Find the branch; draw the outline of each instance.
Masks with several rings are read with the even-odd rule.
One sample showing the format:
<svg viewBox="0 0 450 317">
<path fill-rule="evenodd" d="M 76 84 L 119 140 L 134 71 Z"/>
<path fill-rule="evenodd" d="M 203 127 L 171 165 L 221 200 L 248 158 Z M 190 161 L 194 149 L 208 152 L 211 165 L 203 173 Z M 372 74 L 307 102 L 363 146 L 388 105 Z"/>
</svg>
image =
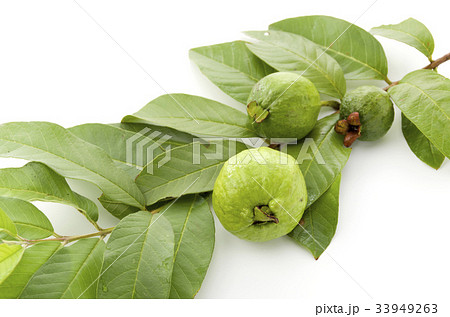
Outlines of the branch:
<svg viewBox="0 0 450 317">
<path fill-rule="evenodd" d="M 395 81 L 393 82 L 388 86 L 382 89 L 385 91 L 387 91 L 392 87 L 398 85 L 400 82 L 401 81 Z"/>
<path fill-rule="evenodd" d="M 450 60 L 450 53 L 447 54 L 438 59 L 433 61 L 428 65 L 423 68 L 424 69 L 434 69 L 436 68 L 443 63 L 449 60 Z"/>
<path fill-rule="evenodd" d="M 23 242 L 27 244 L 34 244 L 39 242 L 48 241 L 60 241 L 64 243 L 68 243 L 77 240 L 81 240 L 79 239 L 94 237 L 99 236 L 103 237 L 109 234 L 113 231 L 114 227 L 113 227 L 106 229 L 96 232 L 88 234 L 83 235 L 71 236 L 62 236 L 54 238 L 46 239 L 30 240 L 26 239 L 22 239 Z"/>
<path fill-rule="evenodd" d="M 450 60 L 450 53 L 447 53 L 447 54 L 431 62 L 431 63 L 421 69 L 435 69 L 440 65 L 444 63 L 449 60 Z M 392 87 L 397 85 L 401 82 L 400 81 L 396 81 L 394 82 L 393 82 L 388 86 L 384 88 L 382 89 L 386 91 L 387 91 Z"/>
</svg>

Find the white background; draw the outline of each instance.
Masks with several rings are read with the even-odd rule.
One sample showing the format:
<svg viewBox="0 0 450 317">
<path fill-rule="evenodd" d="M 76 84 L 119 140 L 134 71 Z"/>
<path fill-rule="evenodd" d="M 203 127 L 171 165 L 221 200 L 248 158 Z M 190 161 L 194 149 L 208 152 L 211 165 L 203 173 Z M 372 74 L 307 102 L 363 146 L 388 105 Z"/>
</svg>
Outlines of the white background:
<svg viewBox="0 0 450 317">
<path fill-rule="evenodd" d="M 240 31 L 266 29 L 268 24 L 289 17 L 313 14 L 332 15 L 353 22 L 367 30 L 381 24 L 397 23 L 409 17 L 415 17 L 425 24 L 434 35 L 436 46 L 434 57 L 439 57 L 450 51 L 448 1 L 407 1 L 379 0 L 362 16 L 374 1 L 241 1 L 86 1 L 55 0 L 51 1 L 0 1 L 0 123 L 12 121 L 53 121 L 66 127 L 87 122 L 117 123 L 125 115 L 135 112 L 152 99 L 164 93 L 182 92 L 204 96 L 243 109 L 240 105 L 209 82 L 188 59 L 189 48 L 245 38 Z M 376 303 L 439 303 L 441 311 L 448 309 L 444 303 L 450 296 L 449 224 L 450 168 L 448 160 L 438 172 L 425 165 L 412 154 L 402 136 L 398 111 L 394 124 L 388 135 L 377 142 L 356 142 L 351 156 L 342 176 L 339 223 L 337 233 L 327 252 L 316 262 L 307 251 L 286 237 L 263 243 L 255 243 L 239 240 L 227 232 L 216 222 L 216 246 L 210 268 L 197 298 L 292 298 L 293 302 L 239 302 L 234 305 L 210 304 L 223 313 L 288 311 L 313 315 L 315 304 L 349 304 L 372 305 Z M 389 61 L 389 78 L 396 81 L 408 72 L 426 65 L 428 60 L 413 48 L 380 37 Z M 47 213 L 59 234 L 91 233 L 91 226 L 71 208 L 59 205 L 37 204 Z M 71 182 L 76 190 L 95 199 L 100 192 L 92 186 L 79 182 Z M 103 212 L 99 223 L 106 227 L 117 223 L 114 218 Z M 22 161 L 1 159 L 0 167 L 21 166 Z M 450 76 L 450 62 L 439 68 L 442 74 Z M 170 306 L 172 311 L 179 306 L 162 302 L 157 307 Z M 362 83 L 353 82 L 350 88 Z M 374 82 L 382 88 L 386 84 Z M 178 302 L 187 307 L 194 305 Z"/>
</svg>

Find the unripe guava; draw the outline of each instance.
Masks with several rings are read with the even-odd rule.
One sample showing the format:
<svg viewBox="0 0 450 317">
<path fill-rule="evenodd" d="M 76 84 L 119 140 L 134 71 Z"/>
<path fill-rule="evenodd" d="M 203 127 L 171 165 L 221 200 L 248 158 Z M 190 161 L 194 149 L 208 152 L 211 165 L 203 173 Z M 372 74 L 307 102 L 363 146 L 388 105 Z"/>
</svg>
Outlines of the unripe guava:
<svg viewBox="0 0 450 317">
<path fill-rule="evenodd" d="M 295 138 L 300 139 L 306 136 L 313 128 L 317 120 L 320 109 L 320 95 L 313 83 L 307 79 L 295 73 L 283 72 L 279 72 L 268 75 L 255 84 L 249 96 L 248 101 L 247 111 L 249 115 L 249 120 L 260 136 L 267 138 Z"/>
<path fill-rule="evenodd" d="M 359 119 L 361 128 L 359 140 L 366 141 L 371 141 L 379 139 L 387 133 L 393 123 L 394 115 L 393 105 L 387 93 L 383 90 L 374 86 L 361 86 L 347 93 L 343 98 L 340 109 L 340 115 L 341 119 L 347 119 L 349 115 L 356 112 L 359 113 Z"/>
<path fill-rule="evenodd" d="M 224 227 L 233 234 L 240 238 L 255 241 L 265 241 L 277 238 L 286 234 L 293 230 L 300 220 L 306 207 L 307 199 L 306 185 L 301 171 L 294 158 L 290 155 L 265 147 L 246 150 L 229 159 L 224 165 L 215 183 L 212 198 L 214 210 L 218 218 Z"/>
</svg>

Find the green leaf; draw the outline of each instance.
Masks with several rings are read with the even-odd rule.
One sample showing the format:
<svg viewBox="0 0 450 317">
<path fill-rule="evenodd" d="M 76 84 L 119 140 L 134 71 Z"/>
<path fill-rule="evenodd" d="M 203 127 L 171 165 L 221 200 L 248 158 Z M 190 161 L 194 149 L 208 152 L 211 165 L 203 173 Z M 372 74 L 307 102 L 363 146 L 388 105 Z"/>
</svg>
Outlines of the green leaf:
<svg viewBox="0 0 450 317">
<path fill-rule="evenodd" d="M 0 298 L 7 298 L 11 299 L 15 298 L 19 298 L 23 290 L 32 276 L 61 246 L 61 243 L 56 241 L 44 241 L 36 244 L 26 249 L 20 261 L 8 278 L 0 285 Z"/>
<path fill-rule="evenodd" d="M 450 80 L 432 70 L 426 70 L 422 69 L 409 73 L 401 80 L 399 85 L 393 86 L 388 92 L 395 103 L 399 107 L 406 118 L 410 120 L 441 153 L 450 159 Z"/>
<path fill-rule="evenodd" d="M 235 41 L 233 42 L 195 48 L 190 50 L 189 55 L 191 60 L 195 62 L 203 74 L 208 78 L 223 91 L 241 103 L 246 104 L 249 95 L 254 85 L 261 79 L 271 73 L 276 71 L 266 64 L 253 54 L 248 49 L 243 41 Z"/>
<path fill-rule="evenodd" d="M 336 231 L 338 221 L 339 205 L 339 190 L 341 177 L 339 174 L 329 189 L 313 204 L 306 210 L 299 225 L 291 232 L 288 235 L 299 244 L 307 248 L 317 260 L 329 245 Z"/>
<path fill-rule="evenodd" d="M 64 177 L 86 180 L 95 184 L 111 199 L 138 207 L 145 207 L 145 200 L 133 180 L 123 171 L 115 166 L 111 158 L 100 148 L 78 138 L 60 126 L 52 123 L 42 122 L 14 122 L 0 125 L 0 157 L 12 157 L 41 162 L 47 165 Z"/>
<path fill-rule="evenodd" d="M 420 131 L 415 125 L 402 114 L 402 130 L 404 137 L 413 153 L 421 160 L 425 163 L 433 168 L 438 169 L 442 164 L 445 159 L 445 157 Z"/>
<path fill-rule="evenodd" d="M 27 201 L 39 201 L 59 203 L 68 205 L 74 207 L 94 221 L 98 221 L 98 208 L 92 201 L 72 191 L 64 178 L 60 175 L 42 163 L 35 162 L 31 162 L 20 168 L 12 168 L 0 169 L 0 196 L 16 198 Z"/>
<path fill-rule="evenodd" d="M 247 121 L 247 115 L 240 111 L 215 101 L 197 96 L 182 94 L 171 94 L 169 95 L 163 95 L 153 100 L 135 114 L 124 118 L 122 122 L 129 123 L 144 123 L 165 126 L 196 135 L 231 137 L 256 137 L 256 134 Z"/>
<path fill-rule="evenodd" d="M 13 235 L 13 236 L 17 234 L 17 230 L 15 225 L 8 215 L 4 210 L 2 205 L 0 203 L 0 232 L 7 232 L 5 233 L 9 235 Z"/>
<path fill-rule="evenodd" d="M 17 235 L 10 233 L 4 229 L 1 229 L 0 227 L 0 243 L 4 243 L 5 241 L 9 242 L 10 241 L 19 241 L 19 237 L 18 239 Z"/>
<path fill-rule="evenodd" d="M 85 124 L 73 127 L 68 130 L 80 138 L 88 142 L 103 148 L 106 152 L 113 160 L 118 167 L 126 171 L 131 177 L 136 178 L 146 165 L 150 161 L 155 157 L 165 152 L 168 147 L 173 148 L 192 142 L 194 136 L 172 129 L 165 127 L 154 126 L 143 124 L 128 124 L 124 123 L 107 125 L 94 123 L 95 124 Z M 131 213 L 138 212 L 140 208 L 114 201 L 102 195 L 99 200 L 103 207 L 114 216 L 121 219 Z"/>
<path fill-rule="evenodd" d="M 375 35 L 378 35 L 392 39 L 402 42 L 415 48 L 425 55 L 431 62 L 434 49 L 434 40 L 431 32 L 427 29 L 425 25 L 418 21 L 412 18 L 410 18 L 398 24 L 382 25 L 381 26 L 372 28 L 370 32 Z"/>
<path fill-rule="evenodd" d="M 11 274 L 19 262 L 22 256 L 25 249 L 18 245 L 9 245 L 2 243 L 4 244 L 0 244 L 0 284 Z"/>
<path fill-rule="evenodd" d="M 17 233 L 22 237 L 26 239 L 43 239 L 53 235 L 54 231 L 53 227 L 51 223 L 44 213 L 43 213 L 31 203 L 19 199 L 4 197 L 0 197 L 0 207 L 12 221 L 17 229 Z"/>
<path fill-rule="evenodd" d="M 163 135 L 167 135 L 171 137 L 166 142 L 169 144 L 177 145 L 182 144 L 191 143 L 194 137 L 192 134 L 187 133 L 174 129 L 164 126 L 134 123 L 116 123 L 112 124 L 108 124 L 111 126 L 120 128 L 120 129 L 136 133 L 144 134 L 142 130 L 150 129 L 149 133 L 156 131 L 161 133 Z"/>
<path fill-rule="evenodd" d="M 174 263 L 171 284 L 170 298 L 193 298 L 197 293 L 200 288 L 210 263 L 214 247 L 215 233 L 214 220 L 208 204 L 205 199 L 197 195 L 190 195 L 182 197 L 164 211 L 164 217 L 171 223 L 175 236 L 175 248 Z"/>
<path fill-rule="evenodd" d="M 331 185 L 344 167 L 349 157 L 351 149 L 343 147 L 343 136 L 338 134 L 334 130 L 334 126 L 340 115 L 336 113 L 319 120 L 313 129 L 302 142 L 296 145 L 288 145 L 287 153 L 296 158 L 305 179 L 308 195 L 308 200 L 307 207 L 311 206 Z"/>
<path fill-rule="evenodd" d="M 68 131 L 83 140 L 101 148 L 111 157 L 117 167 L 123 170 L 133 178 L 137 176 L 139 172 L 143 167 L 138 165 L 133 162 L 127 162 L 126 155 L 126 141 L 137 135 L 135 133 L 120 129 L 121 128 L 103 124 L 93 123 L 91 124 L 84 124 L 69 128 Z M 153 143 L 152 141 L 148 141 Z"/>
<path fill-rule="evenodd" d="M 140 209 L 135 207 L 123 204 L 110 201 L 108 201 L 104 196 L 100 196 L 99 200 L 105 209 L 109 211 L 111 214 L 120 219 L 122 219 L 128 215 L 132 213 L 138 212 Z M 163 199 L 154 204 L 152 204 L 146 207 L 147 210 L 151 211 L 160 207 L 161 207 L 173 198 L 169 198 L 167 199 Z"/>
<path fill-rule="evenodd" d="M 324 50 L 316 44 L 302 36 L 286 32 L 272 30 L 266 31 L 245 32 L 245 34 L 253 38 L 260 40 L 260 42 L 248 44 L 247 45 L 252 52 L 267 63 L 279 71 L 297 72 L 312 81 L 320 93 L 342 99 L 346 91 L 346 83 L 342 69 L 338 63 L 331 57 L 327 54 L 324 54 Z"/>
<path fill-rule="evenodd" d="M 140 211 L 124 218 L 116 227 L 109 238 L 106 249 L 102 273 L 98 287 L 98 298 L 168 298 L 170 293 L 170 282 L 173 268 L 174 246 L 174 234 L 170 224 L 162 214 L 152 214 L 146 211 Z"/>
<path fill-rule="evenodd" d="M 293 18 L 283 20 L 270 25 L 270 29 L 294 33 L 306 37 L 326 49 L 326 53 L 330 55 L 340 64 L 344 72 L 346 79 L 378 79 L 385 80 L 387 77 L 387 60 L 382 46 L 371 34 L 355 25 L 343 20 L 328 16 L 305 16 L 301 17 Z"/>
<path fill-rule="evenodd" d="M 207 144 L 203 144 L 198 142 L 189 144 L 175 148 L 165 154 L 160 155 L 143 170 L 136 180 L 136 182 L 143 193 L 147 200 L 148 204 L 152 204 L 163 198 L 176 197 L 186 194 L 204 192 L 212 190 L 216 179 L 225 161 L 232 156 L 247 148 L 243 143 L 226 140 L 216 140 Z M 167 158 L 170 158 L 166 163 Z"/>
<path fill-rule="evenodd" d="M 95 238 L 80 240 L 74 244 L 60 249 L 46 262 L 39 268 L 29 281 L 19 298 L 31 299 L 77 299 L 96 298 L 96 294 L 98 279 L 102 265 L 102 261 L 105 245 L 102 239 Z"/>
<path fill-rule="evenodd" d="M 177 141 L 181 135 L 184 139 L 186 135 L 174 130 L 170 131 L 167 129 L 161 129 L 161 127 L 152 127 L 145 125 L 139 125 L 141 130 L 134 131 L 125 125 L 110 125 L 94 123 L 92 124 L 84 124 L 67 129 L 73 134 L 82 139 L 103 149 L 111 157 L 118 167 L 126 171 L 131 177 L 135 178 L 148 162 L 149 156 L 148 150 L 152 151 L 154 157 L 164 152 L 167 146 L 175 147 L 192 141 L 193 136 L 185 142 Z M 141 155 L 139 159 L 136 156 Z"/>
<path fill-rule="evenodd" d="M 102 195 L 99 199 L 100 202 L 105 209 L 114 216 L 119 219 L 121 219 L 132 213 L 134 213 L 140 210 L 140 208 L 112 201 Z"/>
</svg>

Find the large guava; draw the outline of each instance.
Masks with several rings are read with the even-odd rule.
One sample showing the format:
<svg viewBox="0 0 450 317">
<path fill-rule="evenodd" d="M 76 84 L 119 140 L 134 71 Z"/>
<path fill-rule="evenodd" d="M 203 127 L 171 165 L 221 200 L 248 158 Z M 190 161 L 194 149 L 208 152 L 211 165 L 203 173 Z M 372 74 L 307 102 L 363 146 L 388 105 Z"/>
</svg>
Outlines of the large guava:
<svg viewBox="0 0 450 317">
<path fill-rule="evenodd" d="M 359 113 L 360 129 L 360 133 L 359 140 L 366 141 L 371 141 L 379 139 L 386 134 L 392 125 L 394 117 L 394 112 L 393 105 L 388 94 L 383 90 L 374 86 L 361 86 L 347 93 L 343 98 L 340 109 L 340 115 L 341 119 L 347 119 L 349 115 L 356 112 Z"/>
<path fill-rule="evenodd" d="M 224 165 L 215 183 L 212 198 L 214 210 L 218 218 L 224 227 L 239 238 L 255 241 L 265 241 L 277 238 L 286 234 L 293 230 L 300 220 L 306 207 L 307 199 L 306 185 L 301 171 L 294 158 L 287 154 L 265 147 L 246 150 L 229 159 Z"/>
<path fill-rule="evenodd" d="M 309 80 L 295 73 L 283 72 L 278 72 L 266 76 L 256 83 L 251 92 L 248 99 L 247 111 L 249 115 L 249 120 L 259 135 L 266 138 L 295 138 L 300 139 L 306 136 L 313 128 L 317 120 L 320 109 L 320 95 L 313 83 Z"/>
</svg>

